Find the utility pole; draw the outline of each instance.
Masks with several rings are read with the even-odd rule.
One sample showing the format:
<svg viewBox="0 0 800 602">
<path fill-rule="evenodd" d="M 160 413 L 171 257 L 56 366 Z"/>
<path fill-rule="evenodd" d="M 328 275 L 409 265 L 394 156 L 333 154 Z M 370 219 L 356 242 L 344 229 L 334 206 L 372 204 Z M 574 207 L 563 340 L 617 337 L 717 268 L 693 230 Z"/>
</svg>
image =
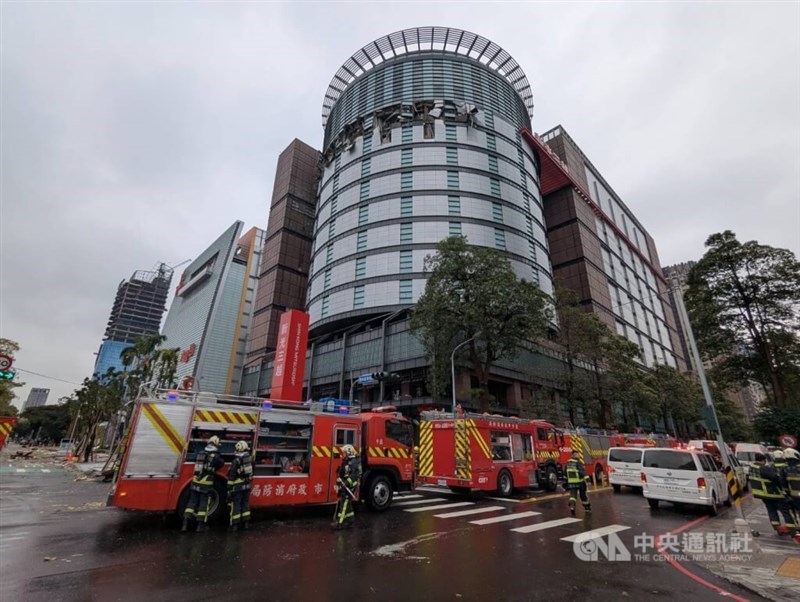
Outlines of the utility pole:
<svg viewBox="0 0 800 602">
<path fill-rule="evenodd" d="M 674 294 L 678 311 L 694 361 L 703 392 L 705 403 L 715 424 L 717 437 L 717 443 L 724 466 L 733 472 L 734 468 L 730 460 L 729 451 L 723 437 L 702 361 L 684 303 L 681 287 L 677 279 L 672 279 L 672 290 Z M 740 503 L 733 503 L 740 519 L 745 520 Z"/>
</svg>

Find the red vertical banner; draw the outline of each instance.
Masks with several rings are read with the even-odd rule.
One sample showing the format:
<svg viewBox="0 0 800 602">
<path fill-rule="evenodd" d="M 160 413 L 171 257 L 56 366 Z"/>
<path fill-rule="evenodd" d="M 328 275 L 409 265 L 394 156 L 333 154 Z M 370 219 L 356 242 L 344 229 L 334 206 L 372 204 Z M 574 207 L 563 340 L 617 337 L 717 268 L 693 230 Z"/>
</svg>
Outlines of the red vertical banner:
<svg viewBox="0 0 800 602">
<path fill-rule="evenodd" d="M 308 337 L 309 317 L 307 313 L 297 310 L 289 310 L 281 315 L 277 345 L 275 356 L 270 398 L 274 400 L 288 401 L 302 403 L 302 394 Z"/>
</svg>

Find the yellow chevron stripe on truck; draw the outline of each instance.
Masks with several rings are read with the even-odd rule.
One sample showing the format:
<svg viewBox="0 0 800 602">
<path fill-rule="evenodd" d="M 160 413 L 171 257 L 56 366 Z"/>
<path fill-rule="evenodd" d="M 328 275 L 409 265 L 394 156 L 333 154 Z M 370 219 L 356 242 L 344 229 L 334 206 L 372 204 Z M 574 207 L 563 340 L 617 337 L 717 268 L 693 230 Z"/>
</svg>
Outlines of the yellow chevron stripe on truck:
<svg viewBox="0 0 800 602">
<path fill-rule="evenodd" d="M 419 437 L 420 436 L 418 455 L 418 474 L 421 476 L 432 476 L 433 472 L 433 437 L 432 424 L 427 421 L 423 421 L 420 425 Z"/>
<path fill-rule="evenodd" d="M 215 410 L 210 410 L 196 409 L 194 419 L 197 422 L 220 423 L 232 424 L 255 425 L 257 420 L 256 414 L 252 413 L 246 413 Z"/>
</svg>

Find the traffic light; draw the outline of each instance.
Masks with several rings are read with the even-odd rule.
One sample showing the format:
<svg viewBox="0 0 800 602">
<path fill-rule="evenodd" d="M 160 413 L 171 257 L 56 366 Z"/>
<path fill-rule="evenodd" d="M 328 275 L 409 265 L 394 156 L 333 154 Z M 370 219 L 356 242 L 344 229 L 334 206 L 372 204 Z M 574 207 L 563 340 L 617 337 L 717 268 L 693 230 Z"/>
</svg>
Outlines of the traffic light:
<svg viewBox="0 0 800 602">
<path fill-rule="evenodd" d="M 369 376 L 371 376 L 373 380 L 380 381 L 387 379 L 390 376 L 388 372 L 382 371 L 380 372 L 373 373 Z"/>
<path fill-rule="evenodd" d="M 0 370 L 0 380 L 12 380 L 15 376 L 15 371 L 10 369 L 6 369 L 4 370 Z"/>
</svg>

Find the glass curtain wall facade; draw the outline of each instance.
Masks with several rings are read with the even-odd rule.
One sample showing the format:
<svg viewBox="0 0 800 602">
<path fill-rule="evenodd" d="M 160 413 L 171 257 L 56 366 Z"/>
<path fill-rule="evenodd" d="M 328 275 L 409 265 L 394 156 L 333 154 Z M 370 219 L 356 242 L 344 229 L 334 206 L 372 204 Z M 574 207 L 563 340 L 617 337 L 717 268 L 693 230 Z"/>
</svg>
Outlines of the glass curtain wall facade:
<svg viewBox="0 0 800 602">
<path fill-rule="evenodd" d="M 549 295 L 553 287 L 535 155 L 519 134 L 523 128 L 530 129 L 531 97 L 529 83 L 515 61 L 497 45 L 474 34 L 450 28 L 417 28 L 389 35 L 363 48 L 346 62 L 331 82 L 323 110 L 325 136 L 307 303 L 313 334 L 320 334 L 375 315 L 412 306 L 424 291 L 426 276 L 423 270 L 424 257 L 434 253 L 437 242 L 452 235 L 464 235 L 470 244 L 495 248 L 507 253 L 518 276 L 537 283 Z"/>
</svg>

